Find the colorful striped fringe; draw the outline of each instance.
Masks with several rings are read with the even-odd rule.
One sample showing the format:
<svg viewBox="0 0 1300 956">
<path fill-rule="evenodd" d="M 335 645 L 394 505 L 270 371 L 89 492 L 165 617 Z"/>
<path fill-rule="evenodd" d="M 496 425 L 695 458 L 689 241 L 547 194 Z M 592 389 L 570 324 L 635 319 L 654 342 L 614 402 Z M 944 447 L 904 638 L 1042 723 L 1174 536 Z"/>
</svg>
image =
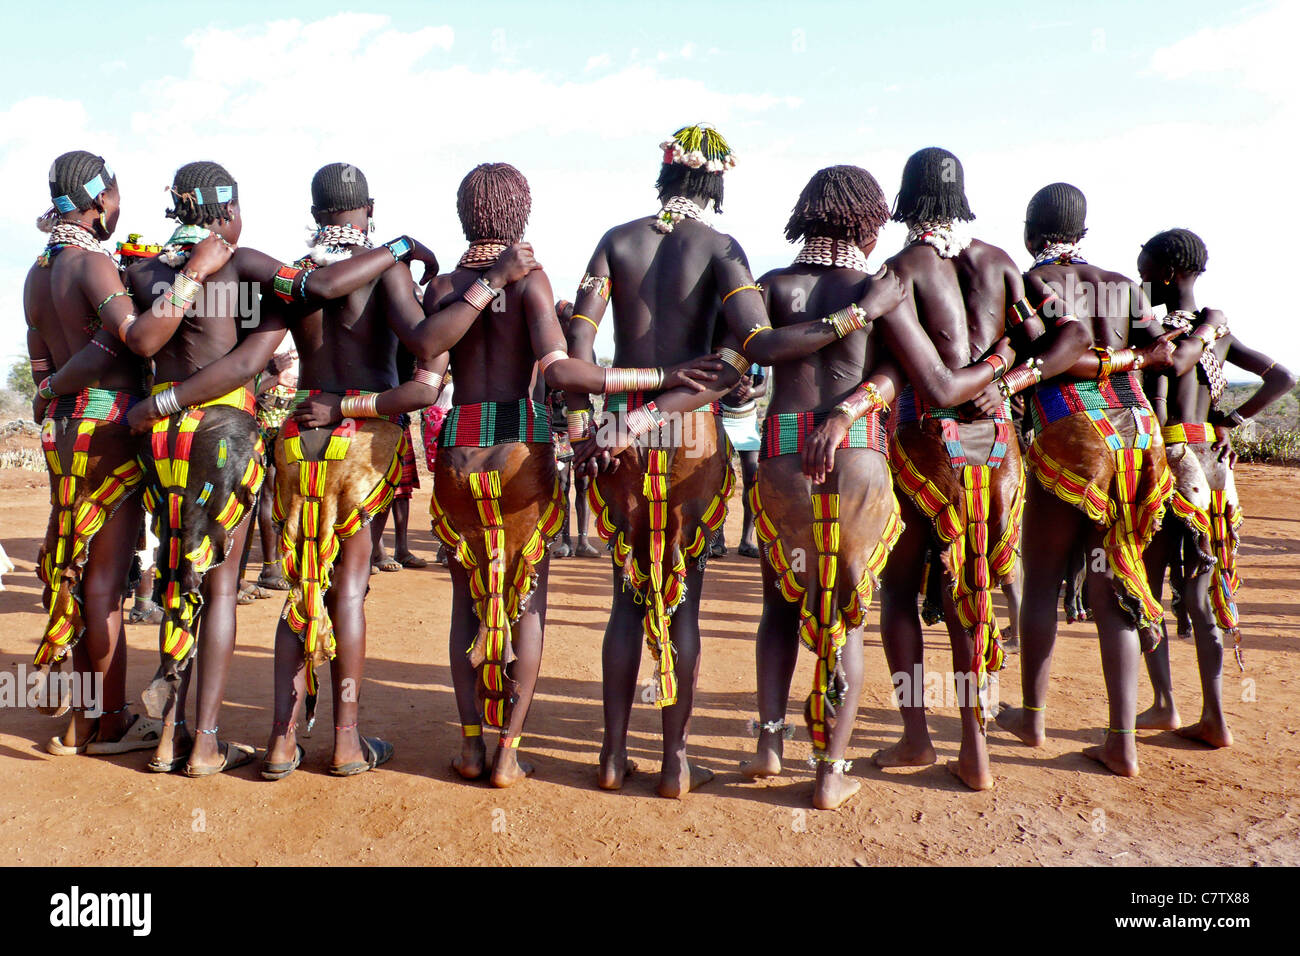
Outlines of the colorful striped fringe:
<svg viewBox="0 0 1300 956">
<path fill-rule="evenodd" d="M 501 477 L 498 471 L 470 472 L 469 483 L 481 526 L 484 555 L 476 558 L 468 536 L 456 531 L 437 499 L 436 482 L 430 508 L 436 533 L 468 574 L 470 592 L 480 624 L 479 632 L 467 651 L 478 673 L 476 696 L 480 699 L 485 723 L 504 732 L 509 725 L 515 700 L 505 669 L 508 662 L 506 643 L 513 626 L 524 614 L 537 579 L 537 568 L 545 558 L 550 541 L 559 533 L 564 521 L 564 500 L 558 476 L 554 481 L 549 499 L 510 568 L 511 544 L 507 539 L 501 505 Z"/>
<path fill-rule="evenodd" d="M 845 581 L 840 573 L 840 496 L 835 493 L 813 493 L 811 499 L 813 539 L 818 553 L 816 580 L 803 584 L 788 559 L 778 528 L 764 509 L 757 481 L 747 494 L 757 533 L 770 566 L 775 573 L 780 593 L 786 601 L 800 606 L 799 640 L 816 655 L 812 689 L 805 703 L 805 717 L 816 754 L 824 754 L 828 746 L 831 726 L 841 703 L 844 686 L 840 658 L 848 633 L 863 624 L 878 578 L 904 527 L 898 502 L 891 492 L 892 511 L 858 581 Z"/>
<path fill-rule="evenodd" d="M 334 628 L 324 601 L 331 584 L 333 567 L 344 539 L 351 537 L 391 504 L 401 472 L 400 446 L 396 447 L 385 472 L 360 502 L 345 514 L 336 514 L 333 525 L 323 518 L 324 500 L 329 492 L 330 463 L 345 461 L 358 431 L 370 426 L 370 420 L 346 419 L 334 427 L 320 460 L 305 458 L 298 424 L 290 418 L 281 428 L 281 445 L 288 468 L 277 479 L 273 510 L 275 521 L 284 523 L 290 512 L 290 501 L 284 499 L 282 489 L 303 499 L 297 536 L 288 525 L 283 526 L 280 549 L 284 574 L 292 585 L 284 610 L 284 619 L 303 642 L 307 674 L 307 720 L 313 720 L 318 689 L 315 667 L 336 656 Z M 295 465 L 297 473 L 297 490 L 291 492 L 284 486 L 292 481 Z"/>
<path fill-rule="evenodd" d="M 51 525 L 57 530 L 53 549 L 42 545 L 37 564 L 38 576 L 46 587 L 47 624 L 33 663 L 39 667 L 62 661 L 84 633 L 80 569 L 94 537 L 128 494 L 143 479 L 143 469 L 133 455 L 103 476 L 91 491 L 90 452 L 98 423 L 121 423 L 125 413 L 137 400 L 132 395 L 91 388 L 75 396 L 64 396 L 72 402 L 56 403 L 54 414 L 42 423 L 41 441 L 51 480 Z M 70 457 L 59 453 L 59 431 L 75 428 Z M 81 409 L 88 417 L 79 418 L 62 413 L 69 406 Z M 100 456 L 99 463 L 107 466 L 107 456 Z M 121 450 L 129 455 L 129 444 Z"/>
</svg>

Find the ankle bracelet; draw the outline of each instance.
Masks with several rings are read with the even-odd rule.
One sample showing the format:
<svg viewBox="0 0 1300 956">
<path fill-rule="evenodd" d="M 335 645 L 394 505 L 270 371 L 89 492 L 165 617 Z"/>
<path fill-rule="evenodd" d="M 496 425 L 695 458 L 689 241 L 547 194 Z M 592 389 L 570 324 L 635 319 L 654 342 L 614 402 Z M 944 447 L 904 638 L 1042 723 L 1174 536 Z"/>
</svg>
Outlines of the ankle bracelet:
<svg viewBox="0 0 1300 956">
<path fill-rule="evenodd" d="M 794 725 L 782 720 L 775 720 L 764 723 L 752 718 L 747 721 L 747 729 L 752 736 L 758 737 L 762 731 L 773 733 L 778 733 L 786 740 L 793 739 L 795 731 Z"/>
<path fill-rule="evenodd" d="M 219 730 L 219 726 L 215 726 L 210 729 L 198 729 L 195 733 L 201 734 L 205 734 L 216 735 Z"/>
</svg>

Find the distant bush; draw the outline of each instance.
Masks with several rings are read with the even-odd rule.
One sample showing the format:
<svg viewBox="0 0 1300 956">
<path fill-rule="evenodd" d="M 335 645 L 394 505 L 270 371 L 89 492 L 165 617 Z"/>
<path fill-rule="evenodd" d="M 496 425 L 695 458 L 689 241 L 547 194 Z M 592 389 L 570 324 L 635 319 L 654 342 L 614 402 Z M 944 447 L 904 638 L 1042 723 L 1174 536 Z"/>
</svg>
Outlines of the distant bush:
<svg viewBox="0 0 1300 956">
<path fill-rule="evenodd" d="M 1248 440 L 1234 435 L 1233 446 L 1241 461 L 1296 466 L 1300 466 L 1300 429 L 1291 428 L 1268 431 L 1259 431 L 1255 437 Z"/>
</svg>

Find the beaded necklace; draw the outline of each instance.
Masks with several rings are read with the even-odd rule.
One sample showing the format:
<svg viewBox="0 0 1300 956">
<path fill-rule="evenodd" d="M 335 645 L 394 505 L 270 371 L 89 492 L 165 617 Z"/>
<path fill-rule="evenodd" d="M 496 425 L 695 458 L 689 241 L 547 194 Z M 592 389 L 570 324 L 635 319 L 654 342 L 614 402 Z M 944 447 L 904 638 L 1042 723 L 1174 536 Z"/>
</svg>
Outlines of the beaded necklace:
<svg viewBox="0 0 1300 956">
<path fill-rule="evenodd" d="M 93 235 L 87 227 L 75 223 L 61 222 L 53 226 L 46 244 L 36 261 L 39 268 L 49 268 L 53 257 L 59 250 L 72 246 L 91 252 L 97 252 L 106 255 L 111 255 Z"/>
<path fill-rule="evenodd" d="M 469 246 L 458 262 L 458 267 L 476 270 L 485 270 L 490 268 L 507 248 L 507 244 L 496 239 L 482 239 L 471 242 Z"/>
<path fill-rule="evenodd" d="M 309 257 L 317 265 L 323 266 L 349 258 L 351 247 L 360 246 L 367 250 L 373 248 L 373 244 L 366 233 L 350 225 L 327 225 L 313 228 L 309 227 Z"/>
<path fill-rule="evenodd" d="M 692 219 L 709 225 L 704 209 L 690 199 L 680 196 L 674 196 L 664 203 L 656 216 L 653 224 L 655 229 L 664 234 L 671 233 L 677 223 L 684 219 Z"/>
<path fill-rule="evenodd" d="M 1222 364 L 1212 347 L 1206 347 L 1202 352 L 1198 362 L 1209 389 L 1212 405 L 1217 407 L 1219 399 L 1227 385 L 1226 375 L 1223 370 Z M 1162 321 L 1165 328 L 1179 331 L 1190 335 L 1199 320 L 1198 314 L 1187 310 L 1174 310 L 1166 314 Z M 1225 325 L 1216 330 L 1217 337 L 1221 338 L 1230 332 Z"/>
<path fill-rule="evenodd" d="M 1034 264 L 1031 269 L 1052 263 L 1063 265 L 1087 264 L 1087 260 L 1079 254 L 1079 243 L 1062 242 L 1050 243 L 1035 257 Z"/>
<path fill-rule="evenodd" d="M 868 272 L 867 258 L 857 246 L 849 242 L 820 236 L 806 238 L 804 245 L 794 260 L 795 264 L 831 266 L 856 270 L 864 273 Z"/>
<path fill-rule="evenodd" d="M 907 238 L 909 244 L 921 242 L 934 248 L 941 257 L 946 259 L 955 257 L 965 250 L 973 240 L 969 224 L 962 220 L 942 220 L 938 221 L 918 221 L 910 227 Z"/>
</svg>

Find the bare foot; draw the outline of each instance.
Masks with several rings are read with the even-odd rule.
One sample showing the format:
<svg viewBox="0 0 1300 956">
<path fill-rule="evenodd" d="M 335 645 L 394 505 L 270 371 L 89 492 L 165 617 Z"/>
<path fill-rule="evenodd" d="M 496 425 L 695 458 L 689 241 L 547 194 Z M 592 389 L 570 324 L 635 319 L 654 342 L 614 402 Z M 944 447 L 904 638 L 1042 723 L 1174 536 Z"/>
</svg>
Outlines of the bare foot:
<svg viewBox="0 0 1300 956">
<path fill-rule="evenodd" d="M 833 810 L 838 808 L 861 788 L 861 781 L 831 769 L 828 765 L 822 764 L 818 767 L 813 799 L 814 808 L 821 810 Z"/>
<path fill-rule="evenodd" d="M 965 756 L 959 756 L 959 760 L 949 760 L 946 765 L 949 772 L 969 788 L 975 791 L 983 791 L 992 789 L 994 785 L 994 780 L 986 761 L 981 765 L 978 761 L 972 761 L 968 767 Z"/>
<path fill-rule="evenodd" d="M 1186 727 L 1176 728 L 1175 732 L 1180 736 L 1187 739 L 1199 741 L 1211 747 L 1218 748 L 1228 747 L 1232 745 L 1233 739 L 1225 721 L 1221 717 L 1217 719 L 1203 717 L 1196 723 Z"/>
<path fill-rule="evenodd" d="M 149 765 L 149 769 L 156 771 L 177 769 L 188 757 L 193 747 L 193 739 L 185 725 L 168 724 L 164 723 L 160 735 L 159 742 Z"/>
<path fill-rule="evenodd" d="M 623 785 L 625 778 L 635 773 L 637 769 L 635 762 L 627 758 L 625 751 L 616 758 L 608 756 L 602 751 L 599 760 L 598 779 L 597 783 L 600 788 L 606 790 L 619 790 Z"/>
<path fill-rule="evenodd" d="M 875 752 L 871 759 L 876 766 L 882 768 L 917 767 L 933 765 L 937 760 L 937 755 L 928 736 L 919 744 L 911 740 L 905 735 L 895 744 Z"/>
<path fill-rule="evenodd" d="M 1171 702 L 1168 706 L 1162 706 L 1155 704 L 1150 708 L 1138 714 L 1136 720 L 1136 730 L 1178 730 L 1181 725 L 1180 718 L 1175 705 Z"/>
<path fill-rule="evenodd" d="M 1124 777 L 1136 777 L 1139 773 L 1136 752 L 1136 747 L 1133 734 L 1118 734 L 1107 732 L 1106 739 L 1103 744 L 1086 748 L 1082 752 L 1085 756 L 1102 764 L 1115 774 Z"/>
<path fill-rule="evenodd" d="M 468 780 L 477 780 L 482 778 L 486 770 L 486 752 L 481 736 L 463 737 L 461 754 L 452 760 L 452 767 L 459 775 Z"/>
<path fill-rule="evenodd" d="M 1029 747 L 1038 747 L 1045 744 L 1044 711 L 1031 711 L 1025 708 L 1013 708 L 1008 705 L 1003 704 L 995 718 L 995 722 L 1001 727 L 1014 735 Z"/>
<path fill-rule="evenodd" d="M 782 768 L 782 757 L 783 745 L 780 733 L 764 730 L 760 733 L 754 760 L 740 761 L 740 771 L 744 777 L 751 779 L 780 775 Z"/>
<path fill-rule="evenodd" d="M 510 747 L 498 747 L 490 779 L 492 786 L 502 789 L 508 788 L 534 773 L 534 765 L 519 759 L 517 749 Z"/>
<path fill-rule="evenodd" d="M 676 773 L 671 773 L 667 767 L 663 770 L 657 791 L 661 797 L 679 799 L 687 793 L 697 789 L 712 780 L 714 776 L 712 771 L 694 764 L 687 760 L 683 760 L 681 769 Z"/>
</svg>

